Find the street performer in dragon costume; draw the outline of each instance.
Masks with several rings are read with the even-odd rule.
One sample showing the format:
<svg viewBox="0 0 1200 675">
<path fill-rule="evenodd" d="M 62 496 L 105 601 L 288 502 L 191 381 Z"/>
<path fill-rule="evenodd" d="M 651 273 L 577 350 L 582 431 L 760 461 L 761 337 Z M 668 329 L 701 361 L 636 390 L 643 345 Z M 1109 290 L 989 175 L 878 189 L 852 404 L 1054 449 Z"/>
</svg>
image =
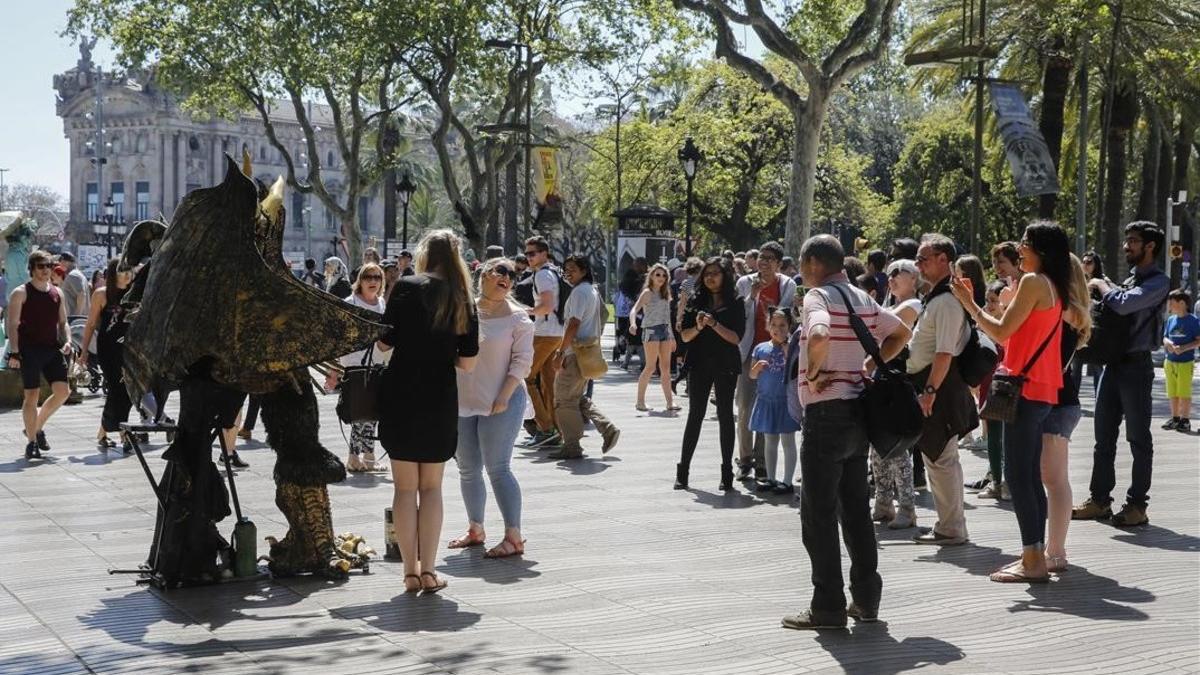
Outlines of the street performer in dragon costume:
<svg viewBox="0 0 1200 675">
<path fill-rule="evenodd" d="M 125 378 L 134 396 L 161 386 L 180 389 L 180 412 L 175 439 L 163 456 L 169 463 L 156 490 L 160 505 L 148 566 L 165 586 L 212 582 L 222 575 L 217 554 L 229 548 L 215 524 L 231 513 L 225 486 L 212 459 L 213 431 L 230 426 L 247 393 L 259 395 L 268 444 L 276 451 L 276 503 L 290 525 L 282 540 L 270 539 L 269 569 L 278 576 L 309 572 L 339 579 L 366 560 L 363 549 L 344 551 L 333 532 L 327 484 L 345 480 L 345 466 L 318 441 L 318 409 L 309 368 L 374 343 L 386 329 L 377 314 L 351 305 L 298 281 L 290 272 L 281 253 L 285 219 L 282 178 L 269 190 L 249 179 L 248 159 L 244 171 L 231 158 L 222 184 L 187 194 L 168 226 L 151 221 L 140 222 L 128 236 L 121 264 L 126 270 L 146 261 L 126 298 L 130 310 L 125 349 Z"/>
</svg>

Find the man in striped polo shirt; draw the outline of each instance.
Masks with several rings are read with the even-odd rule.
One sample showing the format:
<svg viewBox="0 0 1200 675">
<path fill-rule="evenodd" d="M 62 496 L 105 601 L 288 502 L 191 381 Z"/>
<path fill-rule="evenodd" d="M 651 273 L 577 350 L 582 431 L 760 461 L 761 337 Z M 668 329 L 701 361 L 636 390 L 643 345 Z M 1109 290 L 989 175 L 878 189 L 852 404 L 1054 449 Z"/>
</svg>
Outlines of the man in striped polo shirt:
<svg viewBox="0 0 1200 675">
<path fill-rule="evenodd" d="M 800 256 L 801 276 L 812 289 L 805 295 L 798 359 L 799 398 L 806 408 L 800 458 L 802 539 L 810 559 L 814 592 L 810 607 L 796 615 L 783 617 L 782 626 L 795 629 L 842 628 L 850 616 L 862 621 L 876 621 L 882 584 L 877 568 L 877 545 L 870 515 L 867 477 L 868 443 L 860 397 L 864 388 L 863 369 L 866 353 L 851 327 L 843 292 L 879 344 L 885 361 L 898 355 L 909 338 L 909 329 L 894 315 L 884 310 L 866 293 L 851 286 L 843 268 L 844 249 L 831 235 L 816 235 L 803 244 Z M 854 602 L 846 607 L 839 541 L 839 520 L 851 560 L 850 593 Z"/>
</svg>

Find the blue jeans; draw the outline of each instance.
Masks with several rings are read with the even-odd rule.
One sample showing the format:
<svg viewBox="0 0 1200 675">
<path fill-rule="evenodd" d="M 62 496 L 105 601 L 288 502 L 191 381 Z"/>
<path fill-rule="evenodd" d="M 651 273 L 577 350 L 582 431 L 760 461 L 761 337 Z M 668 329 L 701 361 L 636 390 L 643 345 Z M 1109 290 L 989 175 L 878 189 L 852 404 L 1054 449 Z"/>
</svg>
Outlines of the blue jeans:
<svg viewBox="0 0 1200 675">
<path fill-rule="evenodd" d="M 483 523 L 487 496 L 481 472 L 485 467 L 506 528 L 520 528 L 521 494 L 519 485 L 510 468 L 513 449 L 524 415 L 527 397 L 524 388 L 519 387 L 514 392 L 505 411 L 496 415 L 460 417 L 458 423 L 458 438 L 456 461 L 459 469 L 461 490 L 470 523 Z"/>
<path fill-rule="evenodd" d="M 1044 543 L 1047 512 L 1047 499 L 1040 472 L 1042 448 L 1043 423 L 1053 407 L 1048 403 L 1021 398 L 1018 403 L 1016 420 L 1012 423 L 1005 423 L 1003 432 L 1004 454 L 1004 474 L 1012 499 L 1013 509 L 1017 518 L 1023 546 L 1030 546 Z"/>
<path fill-rule="evenodd" d="M 1129 354 L 1124 361 L 1106 366 L 1101 376 L 1096 398 L 1094 424 L 1096 438 L 1090 487 L 1091 499 L 1097 503 L 1107 505 L 1112 502 L 1112 492 L 1115 487 L 1115 455 L 1120 424 L 1125 421 L 1125 434 L 1133 457 L 1132 480 L 1126 496 L 1129 503 L 1144 509 L 1147 505 L 1153 465 L 1153 442 L 1150 429 L 1152 405 L 1153 368 L 1150 353 Z"/>
<path fill-rule="evenodd" d="M 802 540 L 810 559 L 814 590 L 810 609 L 823 617 L 844 616 L 846 608 L 839 537 L 839 525 L 850 559 L 850 592 L 855 604 L 865 609 L 878 609 L 883 581 L 877 571 L 878 557 L 874 526 L 871 520 L 867 477 L 868 441 L 860 402 L 853 400 L 835 400 L 809 404 L 806 409 L 800 455 Z"/>
</svg>

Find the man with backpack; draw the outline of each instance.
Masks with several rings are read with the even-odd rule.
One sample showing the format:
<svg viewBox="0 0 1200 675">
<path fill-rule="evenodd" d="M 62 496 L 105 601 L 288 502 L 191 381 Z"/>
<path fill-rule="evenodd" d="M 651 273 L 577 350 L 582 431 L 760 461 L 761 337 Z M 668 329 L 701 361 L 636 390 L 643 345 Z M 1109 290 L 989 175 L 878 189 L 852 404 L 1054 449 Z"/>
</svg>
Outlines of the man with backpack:
<svg viewBox="0 0 1200 675">
<path fill-rule="evenodd" d="M 1131 276 L 1120 286 L 1114 286 L 1102 278 L 1091 279 L 1088 286 L 1101 294 L 1092 337 L 1083 355 L 1085 359 L 1106 365 L 1096 392 L 1094 421 L 1095 443 L 1089 498 L 1073 510 L 1072 518 L 1077 520 L 1110 518 L 1115 526 L 1133 526 L 1147 523 L 1148 493 L 1152 477 L 1153 441 L 1150 429 L 1154 370 L 1151 353 L 1161 341 L 1160 310 L 1169 292 L 1169 279 L 1155 264 L 1165 239 L 1163 231 L 1155 222 L 1135 221 L 1126 225 L 1123 249 L 1127 263 L 1133 268 Z M 1124 507 L 1115 515 L 1111 511 L 1112 491 L 1115 486 L 1115 458 L 1118 433 L 1123 418 L 1133 460 L 1132 477 Z"/>
<path fill-rule="evenodd" d="M 533 236 L 525 241 L 525 255 L 533 274 L 527 281 L 528 289 L 517 288 L 517 298 L 530 306 L 528 312 L 535 325 L 534 336 L 534 357 L 526 383 L 533 405 L 537 430 L 528 447 L 545 447 L 556 445 L 561 439 L 555 424 L 555 400 L 554 396 L 557 358 L 561 349 L 564 331 L 563 310 L 569 291 L 562 293 L 560 285 L 565 283 L 560 272 L 549 263 L 549 244 L 543 236 Z"/>
</svg>

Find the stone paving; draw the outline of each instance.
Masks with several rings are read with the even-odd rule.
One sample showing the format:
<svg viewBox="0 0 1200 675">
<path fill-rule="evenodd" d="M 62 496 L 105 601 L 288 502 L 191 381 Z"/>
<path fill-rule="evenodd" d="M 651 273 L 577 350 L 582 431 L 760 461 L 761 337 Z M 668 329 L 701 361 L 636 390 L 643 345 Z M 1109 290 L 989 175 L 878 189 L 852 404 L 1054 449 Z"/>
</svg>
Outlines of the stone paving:
<svg viewBox="0 0 1200 675">
<path fill-rule="evenodd" d="M 1199 437 L 1155 430 L 1157 457 L 1150 526 L 1125 531 L 1100 523 L 1073 523 L 1069 540 L 1070 570 L 1051 584 L 1030 586 L 989 584 L 985 574 L 1014 557 L 1019 540 L 1009 505 L 967 496 L 971 545 L 939 550 L 909 544 L 910 531 L 879 530 L 884 591 L 880 623 L 818 634 L 780 629 L 779 618 L 807 605 L 810 586 L 796 508 L 788 498 L 762 498 L 750 492 L 719 493 L 715 420 L 707 422 L 687 493 L 671 490 L 684 418 L 634 411 L 635 377 L 618 369 L 596 387 L 595 401 L 624 431 L 617 449 L 602 458 L 595 432 L 583 441 L 589 456 L 580 462 L 554 462 L 533 451 L 517 450 L 513 465 L 524 492 L 525 558 L 484 560 L 481 550 L 441 551 L 439 571 L 451 584 L 440 596 L 405 595 L 399 564 L 376 561 L 370 574 L 339 583 L 297 578 L 162 592 L 135 585 L 130 576 L 109 576 L 107 569 L 133 567 L 145 557 L 153 526 L 154 500 L 135 458 L 100 454 L 92 447 L 101 401 L 64 408 L 52 421 L 50 459 L 33 465 L 17 457 L 22 447 L 19 411 L 0 411 L 0 514 L 0 673 L 291 673 L 785 673 L 818 672 L 898 673 L 912 670 L 981 673 L 1200 672 L 1200 517 L 1197 461 Z M 387 474 L 355 476 L 330 488 L 336 530 L 362 532 L 382 551 L 382 514 L 392 497 Z M 283 535 L 285 523 L 273 504 L 272 452 L 252 441 L 241 451 L 252 466 L 238 475 L 243 506 L 262 535 Z M 1071 475 L 1078 496 L 1086 486 L 1090 469 L 1091 419 L 1085 416 L 1072 446 Z M 444 541 L 462 532 L 466 521 L 452 464 L 446 479 Z M 329 396 L 321 399 L 323 442 L 340 454 L 345 446 Z M 987 469 L 981 453 L 964 453 L 965 475 L 975 479 Z M 149 460 L 156 475 L 163 469 L 161 436 L 152 440 Z M 491 539 L 496 543 L 503 530 L 493 503 L 487 516 Z M 919 521 L 932 524 L 931 498 L 921 493 Z M 1119 489 L 1129 477 L 1128 451 L 1118 461 Z M 1158 380 L 1156 413 L 1166 410 Z"/>
</svg>

